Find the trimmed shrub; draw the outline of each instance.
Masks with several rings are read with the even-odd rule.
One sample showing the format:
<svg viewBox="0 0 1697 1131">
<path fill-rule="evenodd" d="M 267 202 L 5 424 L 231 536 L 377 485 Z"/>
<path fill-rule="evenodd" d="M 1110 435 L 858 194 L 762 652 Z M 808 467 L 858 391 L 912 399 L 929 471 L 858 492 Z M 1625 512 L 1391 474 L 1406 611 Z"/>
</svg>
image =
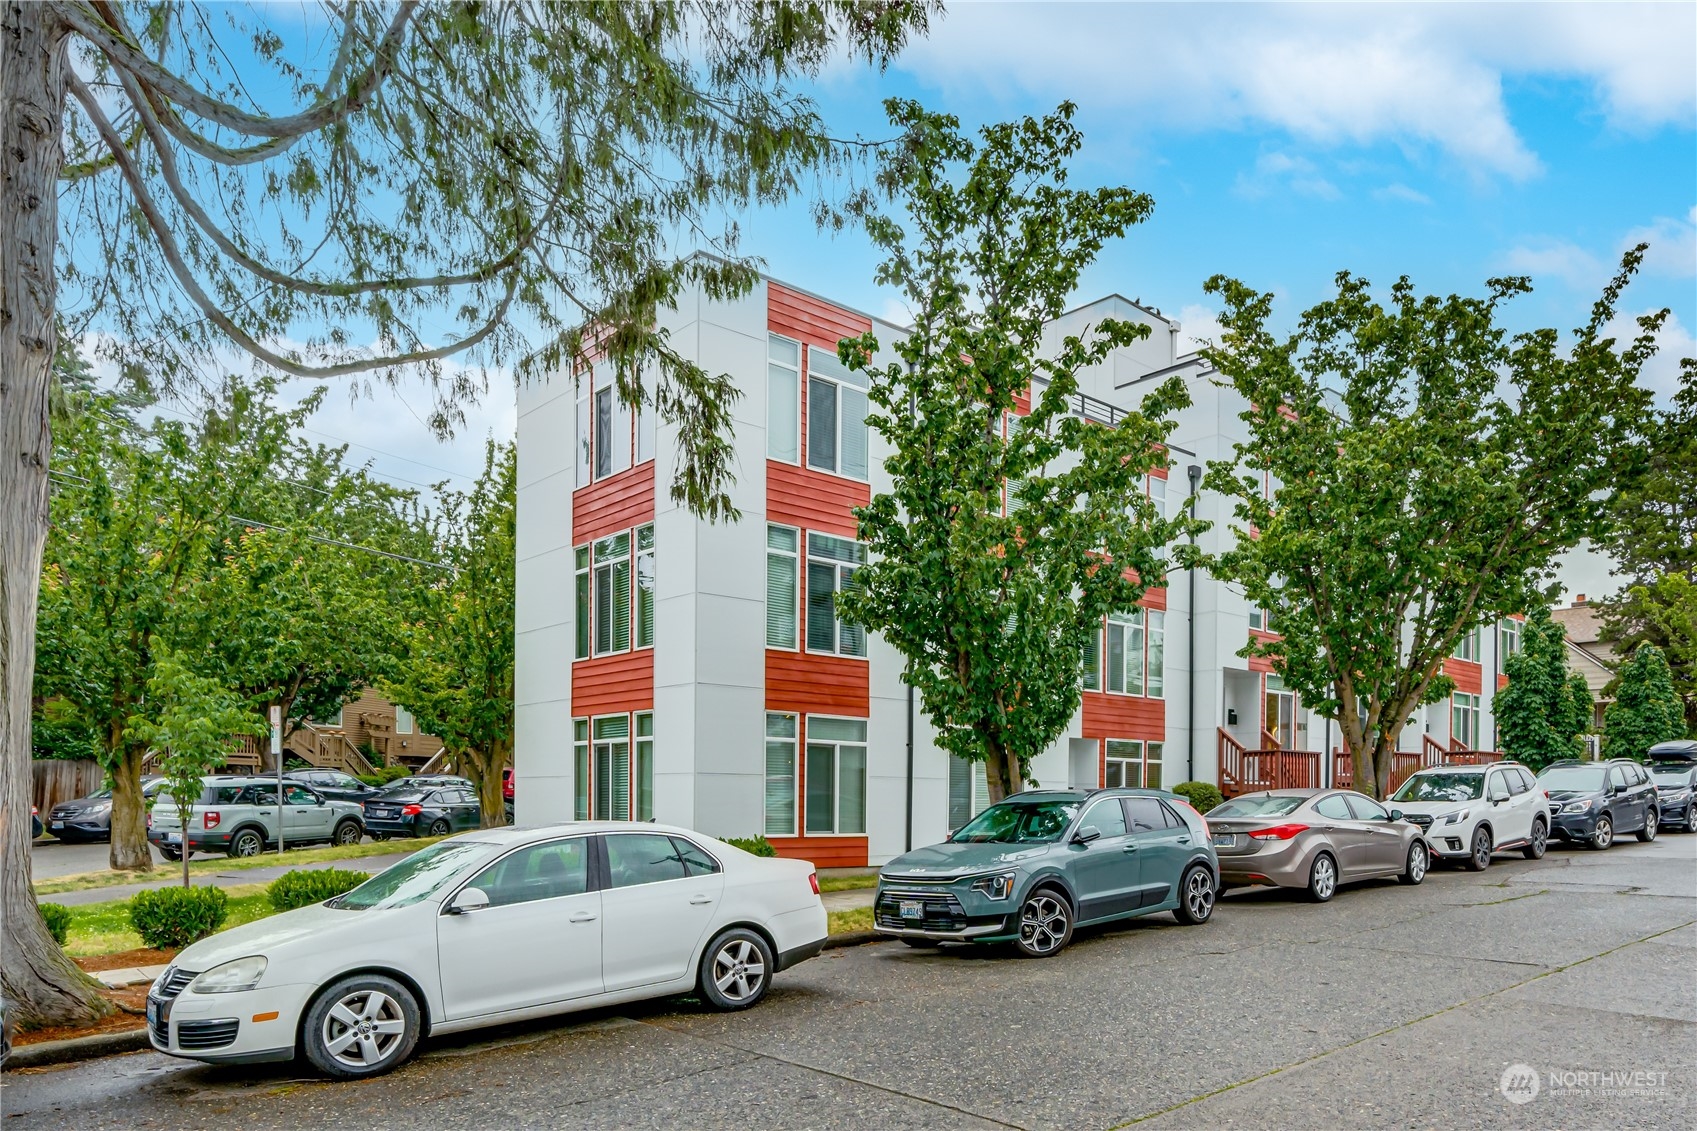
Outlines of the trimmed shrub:
<svg viewBox="0 0 1697 1131">
<path fill-rule="evenodd" d="M 67 907 L 54 903 L 41 903 L 38 908 L 54 940 L 61 946 L 65 945 L 72 919 L 72 913 Z"/>
<path fill-rule="evenodd" d="M 405 766 L 379 766 L 375 774 L 356 775 L 361 782 L 374 787 L 381 787 L 408 776 L 413 772 Z"/>
<path fill-rule="evenodd" d="M 292 870 L 274 880 L 267 888 L 268 901 L 276 911 L 281 912 L 319 903 L 351 890 L 369 879 L 369 874 L 360 870 L 329 869 Z"/>
<path fill-rule="evenodd" d="M 220 887 L 173 887 L 138 892 L 130 899 L 129 912 L 131 924 L 148 947 L 158 949 L 179 949 L 213 933 L 223 924 L 227 911 L 228 897 Z"/>
<path fill-rule="evenodd" d="M 763 834 L 752 837 L 738 837 L 722 838 L 724 842 L 756 856 L 763 857 L 774 857 L 778 854 L 775 849 Z"/>
<path fill-rule="evenodd" d="M 1204 814 L 1223 803 L 1223 794 L 1215 785 L 1203 782 L 1191 781 L 1172 786 L 1172 792 L 1184 797 L 1199 813 Z"/>
</svg>

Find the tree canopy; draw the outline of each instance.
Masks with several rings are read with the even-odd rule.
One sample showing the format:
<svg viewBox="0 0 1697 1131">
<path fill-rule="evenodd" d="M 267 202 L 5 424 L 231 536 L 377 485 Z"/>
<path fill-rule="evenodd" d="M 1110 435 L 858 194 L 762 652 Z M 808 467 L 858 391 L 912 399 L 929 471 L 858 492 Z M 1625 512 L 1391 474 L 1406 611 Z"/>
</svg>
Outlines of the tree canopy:
<svg viewBox="0 0 1697 1131">
<path fill-rule="evenodd" d="M 1565 629 L 1551 619 L 1548 607 L 1541 604 L 1528 616 L 1522 631 L 1522 649 L 1504 661 L 1503 670 L 1509 683 L 1492 700 L 1500 748 L 1509 757 L 1537 771 L 1554 761 L 1582 755 L 1581 735 L 1591 728 L 1594 703 L 1583 677 L 1567 668 Z"/>
<path fill-rule="evenodd" d="M 1686 733 L 1681 702 L 1674 688 L 1669 667 L 1660 649 L 1650 644 L 1640 645 L 1621 668 L 1614 700 L 1604 712 L 1604 756 L 1643 760 L 1649 748 L 1656 744 L 1682 738 Z"/>
<path fill-rule="evenodd" d="M 1021 789 L 1032 759 L 1062 734 L 1080 705 L 1080 661 L 1107 613 L 1133 610 L 1148 587 L 1164 580 L 1162 550 L 1185 525 L 1162 516 L 1146 496 L 1147 473 L 1166 466 L 1167 414 L 1185 400 L 1181 384 L 1169 382 L 1111 428 L 1071 413 L 1080 372 L 1148 332 L 1143 326 L 1107 318 L 1047 349 L 1043 336 L 1104 244 L 1149 215 L 1151 198 L 1127 188 L 1069 188 L 1068 165 L 1082 144 L 1068 103 L 1052 115 L 985 127 L 978 144 L 961 135 L 957 119 L 894 99 L 886 107 L 905 135 L 878 174 L 899 213 L 865 212 L 866 228 L 885 255 L 877 282 L 898 289 L 916 316 L 914 328 L 889 345 L 898 360 L 875 365 L 880 344 L 872 334 L 840 344 L 842 362 L 869 375 L 870 427 L 891 450 L 884 466 L 892 483 L 855 514 L 871 559 L 836 598 L 843 618 L 876 631 L 908 659 L 907 679 L 917 690 L 942 748 L 985 765 L 992 800 Z"/>
</svg>

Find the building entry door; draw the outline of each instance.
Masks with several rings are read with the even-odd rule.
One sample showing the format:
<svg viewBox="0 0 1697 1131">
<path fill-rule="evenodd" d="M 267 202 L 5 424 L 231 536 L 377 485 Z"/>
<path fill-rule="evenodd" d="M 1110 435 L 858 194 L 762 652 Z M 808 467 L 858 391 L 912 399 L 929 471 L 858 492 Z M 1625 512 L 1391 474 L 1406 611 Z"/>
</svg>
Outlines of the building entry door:
<svg viewBox="0 0 1697 1131">
<path fill-rule="evenodd" d="M 1264 728 L 1276 738 L 1279 749 L 1296 749 L 1295 739 L 1297 708 L 1296 692 L 1285 689 L 1281 678 L 1271 674 L 1266 677 Z"/>
</svg>

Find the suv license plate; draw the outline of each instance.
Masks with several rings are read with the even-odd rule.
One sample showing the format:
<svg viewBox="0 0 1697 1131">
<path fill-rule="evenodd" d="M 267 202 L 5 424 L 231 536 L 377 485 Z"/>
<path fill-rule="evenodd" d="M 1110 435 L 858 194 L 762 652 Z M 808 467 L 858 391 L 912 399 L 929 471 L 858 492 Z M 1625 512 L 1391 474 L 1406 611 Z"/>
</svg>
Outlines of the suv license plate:
<svg viewBox="0 0 1697 1131">
<path fill-rule="evenodd" d="M 1213 844 L 1217 847 L 1235 847 L 1237 840 L 1236 834 L 1230 833 L 1220 833 L 1213 836 Z"/>
<path fill-rule="evenodd" d="M 923 903 L 919 901 L 905 901 L 900 901 L 899 908 L 901 918 L 909 920 L 922 920 L 924 912 Z"/>
</svg>

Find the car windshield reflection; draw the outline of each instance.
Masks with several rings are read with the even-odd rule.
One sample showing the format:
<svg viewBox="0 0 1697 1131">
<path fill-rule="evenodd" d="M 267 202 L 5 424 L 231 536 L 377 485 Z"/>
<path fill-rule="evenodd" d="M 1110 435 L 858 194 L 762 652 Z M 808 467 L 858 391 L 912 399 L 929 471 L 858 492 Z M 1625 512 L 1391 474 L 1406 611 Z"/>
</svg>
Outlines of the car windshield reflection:
<svg viewBox="0 0 1697 1131">
<path fill-rule="evenodd" d="M 1058 841 L 1079 811 L 1080 802 L 1075 799 L 1034 802 L 1003 802 L 986 809 L 957 831 L 949 840 L 953 843 L 1044 843 Z"/>
<path fill-rule="evenodd" d="M 486 842 L 461 840 L 438 843 L 419 852 L 328 903 L 330 907 L 348 910 L 387 909 L 412 905 L 435 894 L 458 878 L 467 866 L 481 861 L 490 854 L 492 846 Z"/>
</svg>

